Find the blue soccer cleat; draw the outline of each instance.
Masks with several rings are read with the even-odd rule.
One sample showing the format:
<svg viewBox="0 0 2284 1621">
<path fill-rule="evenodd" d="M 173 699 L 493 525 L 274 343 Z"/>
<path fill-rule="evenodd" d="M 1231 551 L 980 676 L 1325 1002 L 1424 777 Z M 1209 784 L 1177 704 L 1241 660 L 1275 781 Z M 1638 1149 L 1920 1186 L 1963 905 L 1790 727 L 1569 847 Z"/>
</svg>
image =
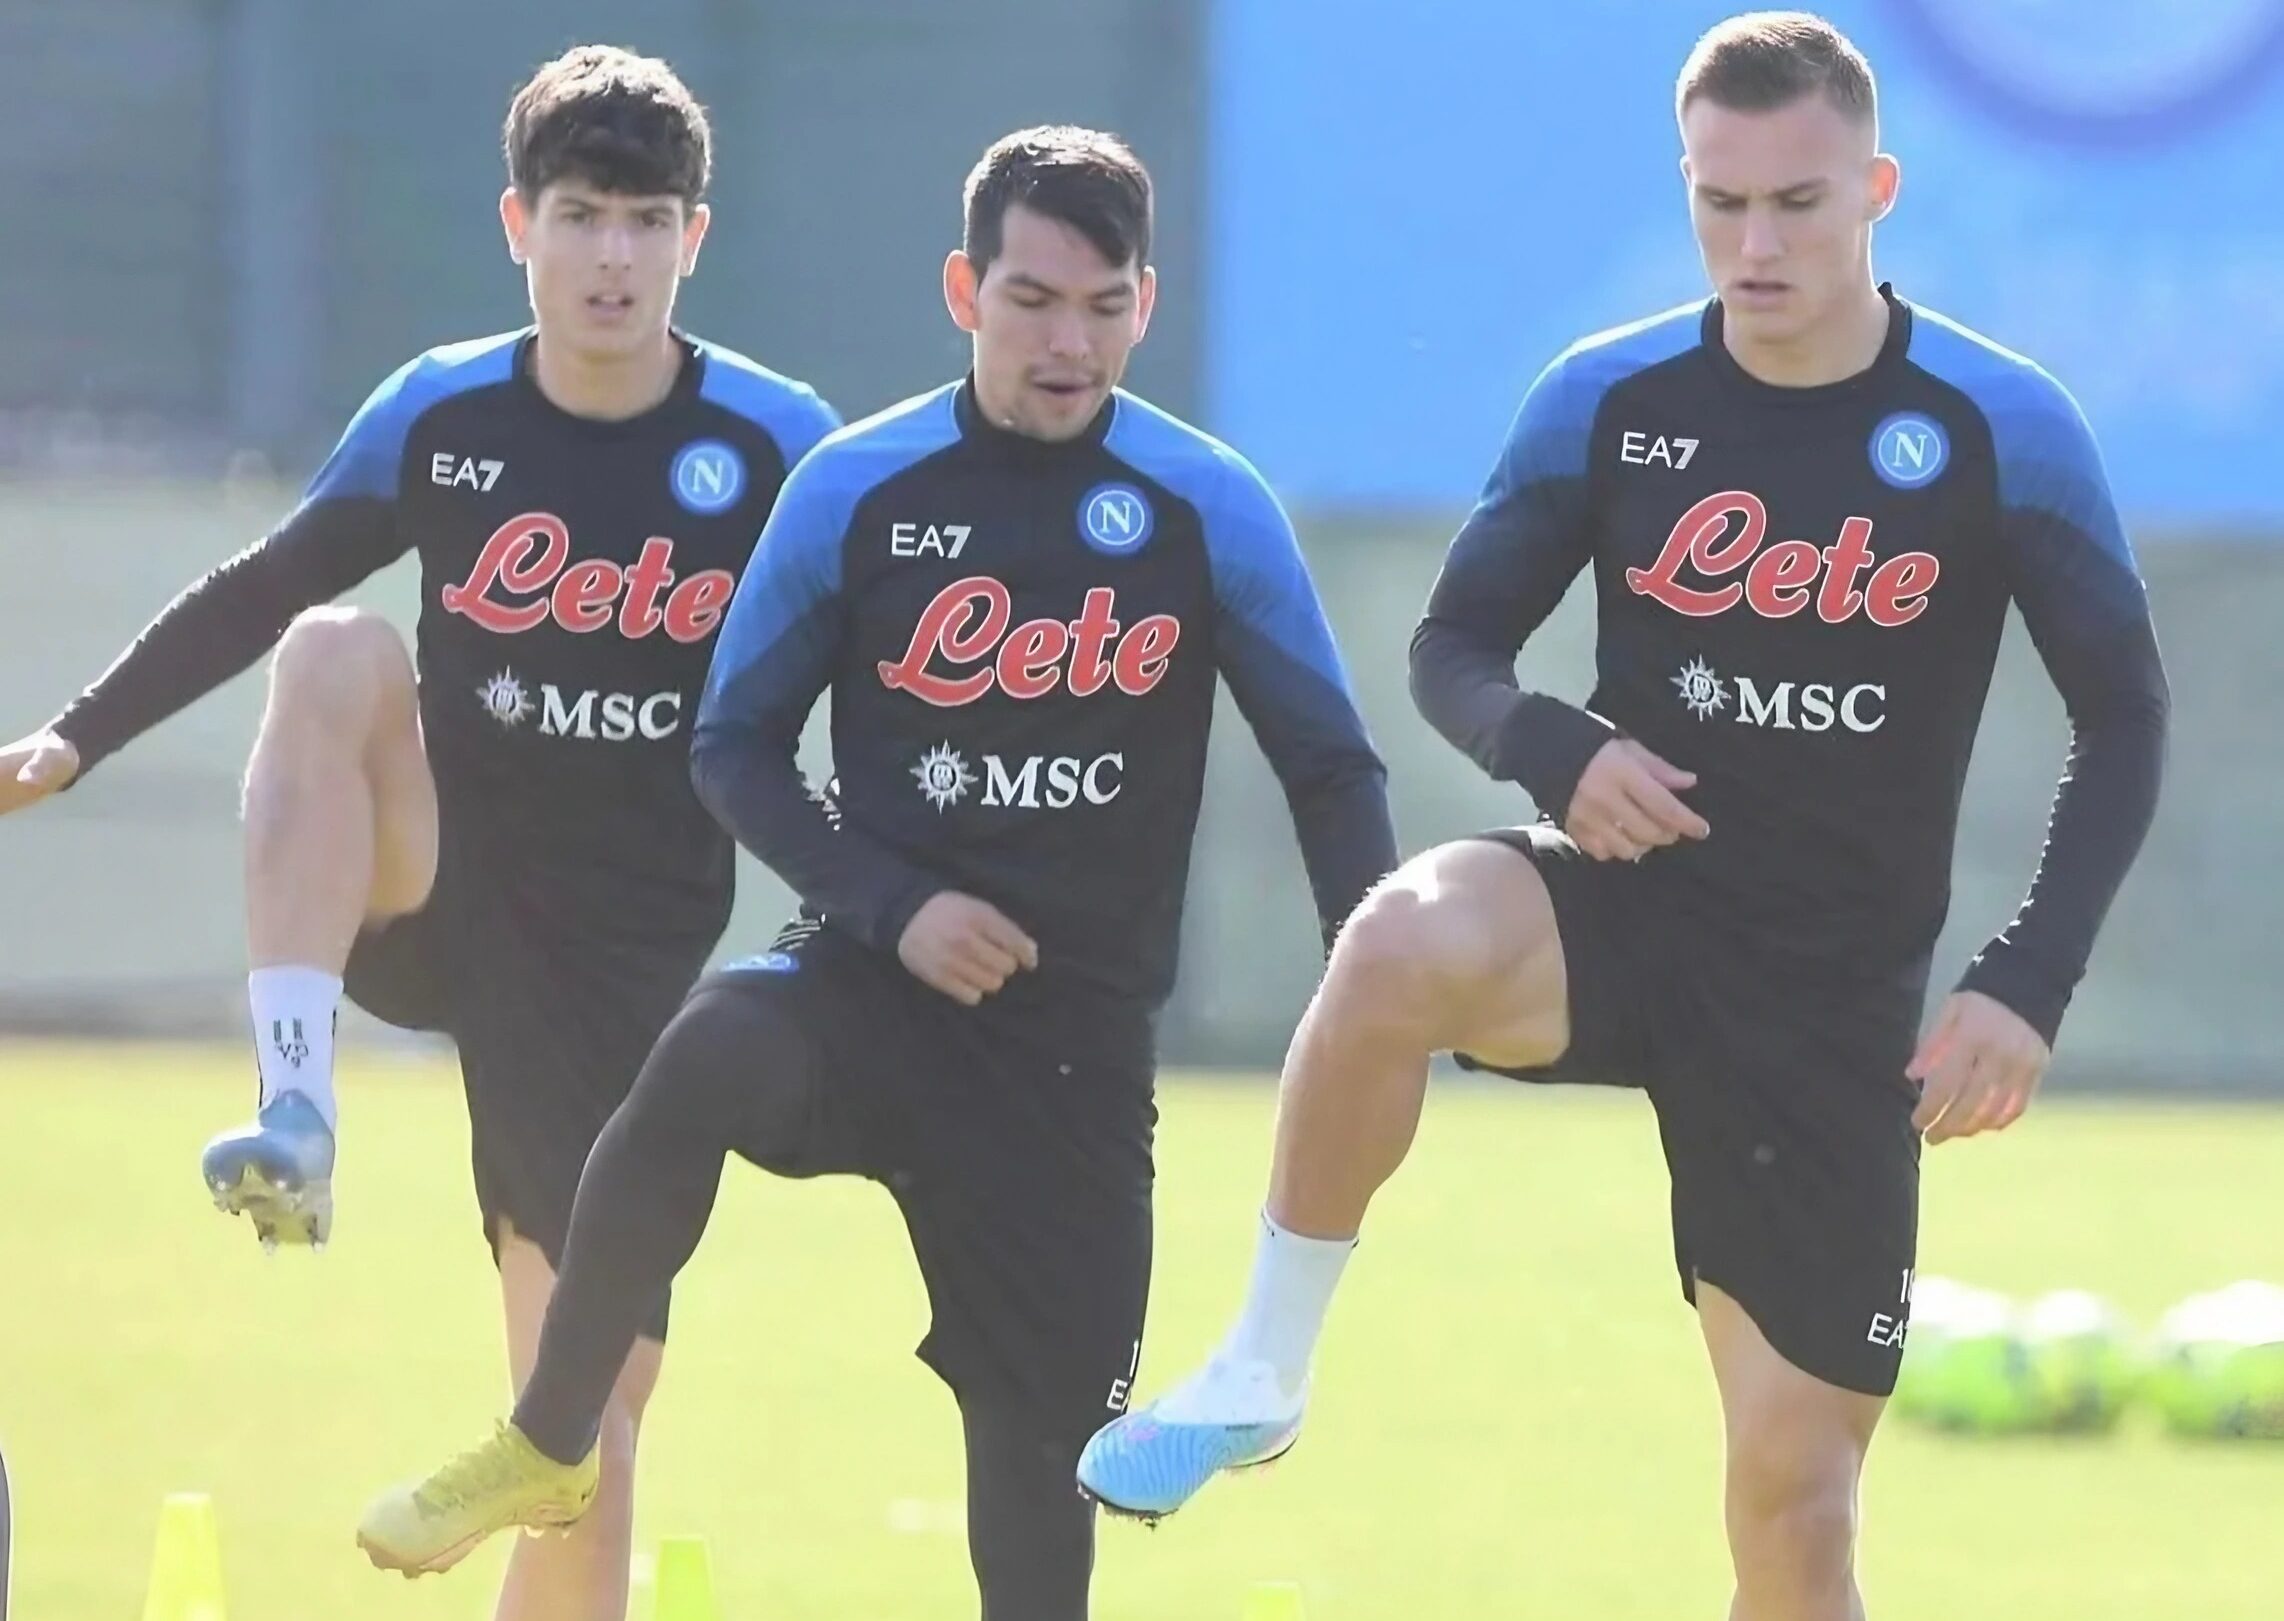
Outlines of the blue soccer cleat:
<svg viewBox="0 0 2284 1621">
<path fill-rule="evenodd" d="M 219 1135 L 208 1144 L 202 1156 L 202 1174 L 218 1208 L 226 1213 L 248 1215 L 266 1251 L 284 1244 L 322 1248 L 329 1238 L 332 1218 L 331 1178 L 335 1159 L 335 1138 L 315 1104 L 299 1091 L 282 1091 L 261 1108 L 254 1123 Z"/>
<path fill-rule="evenodd" d="M 1306 1390 L 1288 1397 L 1267 1363 L 1228 1364 L 1217 1359 L 1200 1373 L 1139 1412 L 1124 1416 L 1099 1431 L 1086 1445 L 1076 1470 L 1080 1492 L 1110 1513 L 1153 1523 L 1179 1509 L 1218 1473 L 1260 1467 L 1280 1459 L 1296 1443 L 1306 1405 Z"/>
</svg>

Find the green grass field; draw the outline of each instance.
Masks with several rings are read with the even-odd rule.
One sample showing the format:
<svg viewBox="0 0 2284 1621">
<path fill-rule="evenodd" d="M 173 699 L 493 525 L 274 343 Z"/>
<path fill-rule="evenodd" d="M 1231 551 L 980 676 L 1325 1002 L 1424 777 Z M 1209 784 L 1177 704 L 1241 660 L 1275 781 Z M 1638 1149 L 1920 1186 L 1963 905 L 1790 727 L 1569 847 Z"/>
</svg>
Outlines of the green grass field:
<svg viewBox="0 0 2284 1621">
<path fill-rule="evenodd" d="M 205 1204 L 194 1161 L 206 1134 L 242 1113 L 250 1085 L 237 1052 L 0 1047 L 0 1178 L 12 1212 L 0 1235 L 0 1426 L 18 1490 L 18 1614 L 27 1621 L 138 1616 L 158 1505 L 171 1489 L 215 1496 L 233 1621 L 486 1617 L 504 1551 L 495 1544 L 450 1576 L 409 1585 L 366 1567 L 350 1532 L 370 1494 L 478 1437 L 505 1404 L 495 1286 L 477 1231 L 457 1088 L 443 1065 L 364 1058 L 348 1065 L 339 1225 L 331 1252 L 270 1257 Z M 1335 1314 L 1306 1441 L 1285 1466 L 1221 1486 L 1157 1532 L 1105 1527 L 1094 1614 L 1109 1621 L 1234 1619 L 1249 1581 L 1301 1581 L 1311 1620 L 1719 1617 L 1726 1597 L 1711 1379 L 1671 1279 L 1662 1168 L 1645 1105 L 1618 1095 L 1539 1095 L 1452 1085 L 1439 1092 L 1407 1174 L 1385 1194 Z M 781 1184 L 740 1168 L 679 1295 L 668 1372 L 645 1438 L 643 1534 L 703 1533 L 731 1621 L 973 1616 L 960 1533 L 956 1420 L 948 1399 L 912 1356 L 925 1308 L 893 1206 L 862 1183 Z M 2256 1621 L 2284 1614 L 2284 1447 L 2184 1447 L 2137 1421 L 2125 1435 L 2088 1444 L 1948 1442 L 1890 1426 L 1867 1482 L 1866 1585 L 1878 1621 Z M 2105 1291 L 2144 1323 L 2175 1297 L 2244 1276 L 2284 1277 L 2284 1111 L 2048 1104 L 2009 1136 L 1932 1153 L 1921 1267 L 2024 1293 L 2072 1283 Z M 1159 1269 L 1141 1390 L 1151 1393 L 1204 1349 L 1242 1285 L 1273 1103 L 1265 1085 L 1168 1084 L 1161 1139 Z"/>
</svg>

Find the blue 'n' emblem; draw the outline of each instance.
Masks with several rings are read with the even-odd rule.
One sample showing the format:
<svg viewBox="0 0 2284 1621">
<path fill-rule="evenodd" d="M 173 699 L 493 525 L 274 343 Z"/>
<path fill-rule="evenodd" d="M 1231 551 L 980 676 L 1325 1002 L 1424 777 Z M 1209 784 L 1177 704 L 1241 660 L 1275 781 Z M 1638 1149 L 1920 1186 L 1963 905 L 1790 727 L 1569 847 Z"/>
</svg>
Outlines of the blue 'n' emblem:
<svg viewBox="0 0 2284 1621">
<path fill-rule="evenodd" d="M 1943 472 L 1949 457 L 1948 436 L 1939 423 L 1920 413 L 1899 413 L 1882 420 L 1872 435 L 1869 448 L 1873 468 L 1886 483 L 1901 489 L 1917 489 L 1932 482 Z"/>
<path fill-rule="evenodd" d="M 699 440 L 684 447 L 672 461 L 670 480 L 675 498 L 685 509 L 700 515 L 715 515 L 733 506 L 744 493 L 747 475 L 743 459 L 734 448 L 718 440 Z"/>
<path fill-rule="evenodd" d="M 1130 484 L 1110 483 L 1094 487 L 1082 498 L 1079 515 L 1081 535 L 1094 550 L 1111 555 L 1127 555 L 1142 549 L 1154 532 L 1154 513 L 1145 495 Z"/>
</svg>

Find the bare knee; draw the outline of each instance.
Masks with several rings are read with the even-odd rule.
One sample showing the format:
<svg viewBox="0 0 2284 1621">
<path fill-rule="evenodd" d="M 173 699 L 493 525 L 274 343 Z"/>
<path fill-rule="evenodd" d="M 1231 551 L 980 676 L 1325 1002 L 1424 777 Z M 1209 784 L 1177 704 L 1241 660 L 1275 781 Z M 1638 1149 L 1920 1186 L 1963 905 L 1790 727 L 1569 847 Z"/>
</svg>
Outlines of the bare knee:
<svg viewBox="0 0 2284 1621">
<path fill-rule="evenodd" d="M 365 737 L 388 715 L 408 717 L 415 709 L 417 691 L 411 660 L 400 635 L 384 618 L 361 609 L 329 606 L 306 610 L 290 624 L 279 643 L 272 662 L 269 726 L 302 721 L 320 725 L 330 737 Z"/>
<path fill-rule="evenodd" d="M 1487 842 L 1435 849 L 1407 864 L 1373 890 L 1346 924 L 1334 947 L 1321 1000 L 1353 1036 L 1375 1033 L 1409 1042 L 1426 1052 L 1491 1044 L 1503 1050 L 1486 1056 L 1507 1059 L 1512 1048 L 1549 1048 L 1512 1061 L 1542 1061 L 1559 1054 L 1566 1025 L 1551 907 L 1542 881 L 1525 857 Z"/>
<path fill-rule="evenodd" d="M 1727 1506 L 1732 1538 L 1741 1561 L 1765 1564 L 1775 1561 L 1796 1572 L 1819 1572 L 1836 1578 L 1850 1567 L 1856 1527 L 1857 1489 L 1863 1453 L 1853 1438 L 1841 1435 L 1811 1436 L 1779 1429 L 1773 1436 L 1732 1439 L 1727 1476 Z"/>
<path fill-rule="evenodd" d="M 1326 974 L 1326 999 L 1338 1006 L 1345 1024 L 1418 1034 L 1426 1042 L 1445 1021 L 1444 1005 L 1461 997 L 1464 986 L 1484 973 L 1463 940 L 1452 937 L 1446 908 L 1395 878 L 1372 891 L 1347 922 L 1336 942 Z"/>
</svg>

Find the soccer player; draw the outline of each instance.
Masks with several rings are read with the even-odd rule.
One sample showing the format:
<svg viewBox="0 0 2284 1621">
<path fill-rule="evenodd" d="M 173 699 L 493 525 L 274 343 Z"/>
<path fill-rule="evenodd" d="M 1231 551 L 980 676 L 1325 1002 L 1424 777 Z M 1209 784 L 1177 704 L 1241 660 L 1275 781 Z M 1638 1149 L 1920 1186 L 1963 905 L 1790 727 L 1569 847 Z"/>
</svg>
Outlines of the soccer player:
<svg viewBox="0 0 2284 1621">
<path fill-rule="evenodd" d="M 809 389 L 673 329 L 671 310 L 708 229 L 709 130 L 703 111 L 666 64 L 613 49 L 582 46 L 544 67 L 515 96 L 504 127 L 509 185 L 499 203 L 511 257 L 527 270 L 534 328 L 426 352 L 376 389 L 283 525 L 193 586 L 52 726 L 0 753 L 0 811 L 58 789 L 277 645 L 245 790 L 251 1004 L 261 1086 L 258 1119 L 208 1146 L 203 1173 L 222 1209 L 247 1214 L 265 1242 L 320 1243 L 331 1227 L 334 1014 L 342 992 L 388 1023 L 450 1033 L 465 1077 L 478 1203 L 501 1276 L 514 1378 L 526 1374 L 587 1151 L 717 942 L 731 908 L 733 850 L 691 790 L 689 741 L 713 639 L 787 469 L 838 421 Z M 519 1546 L 496 1613 L 504 1618 L 618 1617 L 625 1607 L 635 1427 L 659 1366 L 664 1294 L 645 1300 L 638 1348 L 613 1365 L 601 1510 L 570 1540 Z M 382 618 L 322 605 L 410 550 L 423 574 L 417 664 Z"/>
<path fill-rule="evenodd" d="M 1872 281 L 1868 238 L 1895 201 L 1899 167 L 1878 149 L 1873 76 L 1861 54 L 1822 19 L 1794 13 L 1741 16 L 1710 31 L 1687 61 L 1676 96 L 1691 214 L 1714 297 L 1573 345 L 1540 374 L 1436 584 L 1410 649 L 1413 693 L 1429 721 L 1495 779 L 1517 783 L 1561 822 L 1446 845 L 1411 860 L 1349 922 L 1292 1047 L 1258 1256 L 1239 1319 L 1204 1369 L 1090 1444 L 1079 1478 L 1103 1502 L 1146 1517 L 1173 1512 L 1216 1471 L 1281 1449 L 1301 1422 L 1311 1350 L 1370 1197 L 1405 1157 L 1434 1052 L 1526 1080 L 1631 1084 L 1654 1103 L 1671 1176 L 1675 1258 L 1717 1374 L 1728 1439 L 1726 1504 L 1740 1618 L 1860 1616 L 1851 1567 L 1858 1469 L 1900 1359 L 1914 1264 L 1920 1145 L 2005 1128 L 2027 1107 L 2100 923 L 2141 842 L 2157 797 L 2169 702 L 2147 605 L 2088 427 L 2068 392 L 2039 367 Z M 1947 884 L 1962 783 L 2009 602 L 2017 606 L 2070 713 L 2074 740 L 2029 898 L 1915 1042 Z M 1515 652 L 1589 566 L 1598 601 L 1597 685 L 1586 709 L 1516 687 Z"/>
<path fill-rule="evenodd" d="M 805 903 L 769 952 L 704 980 L 669 1028 L 588 1163 L 533 1379 L 497 1437 L 422 1486 L 377 1502 L 361 1533 L 377 1560 L 404 1568 L 443 1568 L 490 1531 L 572 1518 L 592 1487 L 596 1424 L 627 1346 L 701 1239 L 729 1153 L 786 1176 L 861 1174 L 889 1188 L 907 1220 L 934 1317 L 919 1354 L 953 1391 L 965 1425 L 970 1550 L 988 1621 L 1071 1621 L 1085 1613 L 1094 1519 L 1070 1475 L 1087 1435 L 1124 1405 L 1140 1352 L 1152 1236 L 1153 1018 L 1171 984 L 1217 673 L 1227 680 L 1285 787 L 1326 936 L 1396 860 L 1381 765 L 1369 743 L 1287 518 L 1257 472 L 1227 447 L 1115 387 L 1152 311 L 1150 179 L 1121 142 L 1088 130 L 1039 127 L 994 143 L 967 180 L 964 245 L 944 267 L 945 300 L 974 345 L 970 375 L 827 438 L 790 479 L 730 613 L 698 720 L 694 768 L 704 801 Z M 794 753 L 805 716 L 829 688 L 836 783 L 823 800 L 806 793 Z"/>
</svg>

